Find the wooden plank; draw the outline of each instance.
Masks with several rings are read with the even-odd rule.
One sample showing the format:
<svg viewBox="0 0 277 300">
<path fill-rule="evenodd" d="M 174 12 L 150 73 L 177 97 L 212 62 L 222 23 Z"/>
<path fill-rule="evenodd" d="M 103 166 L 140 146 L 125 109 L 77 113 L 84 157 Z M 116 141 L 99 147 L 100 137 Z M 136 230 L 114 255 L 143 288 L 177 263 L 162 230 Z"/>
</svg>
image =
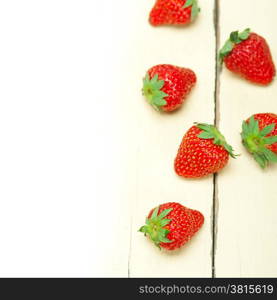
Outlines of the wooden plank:
<svg viewBox="0 0 277 300">
<path fill-rule="evenodd" d="M 138 146 L 137 195 L 133 210 L 133 224 L 129 271 L 130 277 L 211 277 L 211 250 L 212 246 L 211 231 L 211 216 L 212 208 L 213 180 L 212 176 L 199 180 L 188 180 L 180 178 L 174 173 L 173 162 L 181 139 L 187 129 L 196 121 L 213 123 L 214 117 L 215 48 L 215 38 L 213 18 L 214 1 L 200 1 L 202 12 L 196 22 L 186 28 L 167 27 L 153 28 L 147 23 L 147 18 L 154 1 L 144 0 L 136 3 L 137 16 L 133 16 L 137 23 L 134 34 L 133 49 L 137 64 L 132 63 L 129 82 L 133 87 L 132 100 L 138 103 Z M 170 201 L 178 201 L 184 205 L 201 211 L 205 217 L 205 224 L 201 230 L 186 247 L 181 250 L 170 253 L 156 249 L 143 235 L 137 232 L 138 228 L 142 225 L 150 209 L 160 204 Z M 177 112 L 167 115 L 158 113 L 151 108 L 139 93 L 141 86 L 141 79 L 149 67 L 161 63 L 169 63 L 191 68 L 196 72 L 198 79 L 197 85 L 187 100 L 183 108 Z"/>
<path fill-rule="evenodd" d="M 128 91 L 126 98 L 124 87 L 132 85 L 131 81 L 123 83 L 119 74 L 124 73 L 126 78 L 129 74 L 121 68 L 127 48 L 119 42 L 129 43 L 131 32 L 122 17 L 122 11 L 135 5 L 129 1 L 122 1 L 118 7 L 114 1 L 68 1 L 62 0 L 36 1 L 13 1 L 1 1 L 0 16 L 0 36 L 2 45 L 0 51 L 1 106 L 0 115 L 0 200 L 0 240 L 0 276 L 6 277 L 31 276 L 79 276 L 115 276 L 120 277 L 128 275 L 128 260 L 130 233 L 130 199 L 136 198 L 132 194 L 134 167 L 129 163 L 134 161 L 135 148 L 130 137 L 135 134 L 128 127 L 133 129 L 132 118 L 136 113 L 131 104 L 132 98 Z"/>
<path fill-rule="evenodd" d="M 276 219 L 277 199 L 275 190 L 277 170 L 276 166 L 272 166 L 263 172 L 242 146 L 240 138 L 241 125 L 242 121 L 255 113 L 264 112 L 276 112 L 276 102 L 277 84 L 276 79 L 270 86 L 264 87 L 257 86 L 235 76 L 224 68 L 220 78 L 220 91 L 219 98 L 220 118 L 219 122 L 220 128 L 224 133 L 237 152 L 242 154 L 236 160 L 231 162 L 227 168 L 218 176 L 218 227 L 216 258 L 216 277 L 275 277 L 277 273 L 276 251 L 277 247 L 277 223 Z M 221 45 L 225 42 L 231 31 L 244 29 L 249 27 L 255 32 L 265 37 L 270 46 L 275 62 L 277 62 L 277 46 L 276 30 L 277 22 L 276 18 L 277 4 L 276 0 L 269 0 L 262 3 L 257 0 L 232 0 L 220 0 L 220 35 Z"/>
</svg>

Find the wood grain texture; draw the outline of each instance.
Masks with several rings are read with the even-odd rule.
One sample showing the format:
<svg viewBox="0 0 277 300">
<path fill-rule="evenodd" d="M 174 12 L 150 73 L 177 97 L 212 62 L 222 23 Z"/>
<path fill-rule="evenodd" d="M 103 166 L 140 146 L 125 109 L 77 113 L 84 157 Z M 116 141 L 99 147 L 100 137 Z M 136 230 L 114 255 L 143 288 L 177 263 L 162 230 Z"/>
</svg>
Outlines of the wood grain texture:
<svg viewBox="0 0 277 300">
<path fill-rule="evenodd" d="M 195 23 L 183 28 L 174 26 L 152 27 L 148 22 L 148 15 L 156 0 L 56 1 L 1 1 L 0 18 L 0 39 L 3 45 L 0 49 L 1 108 L 0 113 L 0 200 L 0 241 L 0 277 L 11 277 L 186 277 L 276 277 L 277 271 L 276 253 L 277 245 L 277 198 L 275 190 L 277 165 L 262 171 L 240 143 L 241 121 L 258 112 L 276 112 L 277 81 L 266 87 L 254 85 L 234 75 L 224 68 L 220 74 L 216 73 L 216 32 L 222 46 L 231 31 L 250 28 L 267 39 L 276 63 L 277 59 L 276 16 L 277 0 L 199 0 L 201 11 Z M 195 121 L 214 123 L 216 106 L 216 122 L 228 141 L 241 156 L 232 161 L 217 175 L 214 188 L 214 177 L 210 176 L 199 180 L 189 180 L 178 177 L 173 170 L 174 159 L 183 136 Z M 151 208 L 168 201 L 175 201 L 203 213 L 206 221 L 201 229 L 182 250 L 172 252 L 160 251 L 138 231 Z M 142 78 L 151 66 L 162 63 L 173 64 L 193 69 L 197 75 L 198 81 L 182 108 L 172 114 L 159 114 L 151 108 L 141 94 Z M 214 4 L 219 3 L 220 13 L 219 23 L 214 24 Z M 213 261 L 216 266 L 212 274 Z"/>
<path fill-rule="evenodd" d="M 276 253 L 277 245 L 277 221 L 276 217 L 277 205 L 275 188 L 277 171 L 277 166 L 272 166 L 263 172 L 242 146 L 240 136 L 242 121 L 255 113 L 264 112 L 276 112 L 276 102 L 277 84 L 276 79 L 270 86 L 264 87 L 252 84 L 234 75 L 224 67 L 220 77 L 219 108 L 219 125 L 221 130 L 240 156 L 229 164 L 227 168 L 221 172 L 218 178 L 218 212 L 216 262 L 216 277 L 274 277 L 277 273 Z M 242 30 L 249 27 L 255 32 L 265 37 L 272 51 L 273 59 L 277 62 L 276 16 L 277 4 L 276 0 L 270 0 L 262 2 L 254 0 L 232 0 L 220 0 L 220 41 L 222 45 L 228 37 L 231 31 Z"/>
<path fill-rule="evenodd" d="M 131 277 L 211 277 L 211 250 L 212 246 L 211 223 L 213 188 L 213 176 L 198 180 L 189 180 L 178 177 L 175 173 L 173 167 L 173 162 L 183 135 L 195 121 L 213 123 L 214 117 L 215 50 L 215 36 L 213 20 L 214 1 L 199 1 L 202 11 L 195 23 L 184 28 L 170 27 L 151 27 L 147 21 L 147 17 L 154 1 L 143 0 L 136 3 L 138 12 L 136 30 L 134 34 L 137 38 L 133 46 L 136 50 L 137 65 L 130 76 L 134 86 L 133 99 L 139 103 L 138 110 L 138 146 L 137 157 L 138 161 L 137 178 L 137 192 L 136 201 L 133 208 L 133 222 L 131 248 L 129 266 L 129 273 Z M 157 205 L 171 201 L 176 201 L 191 208 L 200 210 L 205 215 L 205 224 L 198 234 L 182 250 L 169 253 L 155 248 L 150 241 L 137 231 L 144 222 L 149 210 Z M 159 114 L 150 107 L 139 93 L 141 80 L 148 68 L 159 63 L 168 63 L 190 68 L 196 72 L 198 80 L 197 84 L 182 108 L 177 112 L 169 114 Z"/>
</svg>

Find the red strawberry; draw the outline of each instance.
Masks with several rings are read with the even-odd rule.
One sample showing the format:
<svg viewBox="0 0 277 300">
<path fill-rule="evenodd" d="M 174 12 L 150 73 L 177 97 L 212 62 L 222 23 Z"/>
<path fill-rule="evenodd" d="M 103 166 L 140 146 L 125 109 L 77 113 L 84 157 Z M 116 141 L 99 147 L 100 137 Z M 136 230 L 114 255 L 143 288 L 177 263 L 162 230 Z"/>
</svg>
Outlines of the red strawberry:
<svg viewBox="0 0 277 300">
<path fill-rule="evenodd" d="M 202 214 L 198 211 L 187 208 L 178 203 L 171 202 L 163 204 L 156 208 L 151 210 L 146 220 L 146 225 L 142 226 L 139 231 L 150 237 L 150 239 L 154 242 L 156 246 L 164 248 L 168 250 L 174 250 L 179 248 L 189 241 L 192 237 L 201 227 L 204 222 L 204 218 Z"/>
<path fill-rule="evenodd" d="M 198 6 L 197 0 L 157 0 L 152 10 L 151 9 L 149 20 L 151 24 L 155 26 L 164 25 L 184 25 L 189 23 L 193 21 L 197 16 L 200 10 Z"/>
<path fill-rule="evenodd" d="M 209 174 L 215 173 L 222 169 L 227 163 L 229 159 L 229 155 L 234 158 L 235 158 L 232 147 L 227 143 L 224 137 L 215 126 L 206 124 L 197 124 L 189 129 L 183 138 L 176 157 L 175 160 L 174 166 L 176 173 L 180 176 L 188 178 L 198 178 L 203 177 Z"/>
<path fill-rule="evenodd" d="M 276 163 L 277 161 L 277 115 L 273 113 L 260 113 L 252 116 L 247 120 L 243 122 L 241 135 L 243 144 L 246 148 L 253 156 L 254 158 L 263 169 L 271 162 Z"/>
<path fill-rule="evenodd" d="M 223 48 L 221 49 L 219 54 L 221 61 L 224 61 L 227 68 L 231 71 L 238 74 L 251 82 L 263 85 L 266 85 L 272 82 L 276 72 L 269 47 L 265 39 L 257 34 L 255 33 L 251 33 L 250 29 L 246 29 L 246 30 L 240 33 L 237 31 L 231 33 L 230 38 L 226 42 Z"/>
<path fill-rule="evenodd" d="M 148 70 L 144 79 L 143 80 L 143 93 L 150 104 L 157 110 L 162 110 L 166 112 L 172 111 L 180 107 L 196 82 L 196 75 L 192 70 L 171 65 L 165 64 L 160 64 L 162 65 L 157 65 Z"/>
</svg>

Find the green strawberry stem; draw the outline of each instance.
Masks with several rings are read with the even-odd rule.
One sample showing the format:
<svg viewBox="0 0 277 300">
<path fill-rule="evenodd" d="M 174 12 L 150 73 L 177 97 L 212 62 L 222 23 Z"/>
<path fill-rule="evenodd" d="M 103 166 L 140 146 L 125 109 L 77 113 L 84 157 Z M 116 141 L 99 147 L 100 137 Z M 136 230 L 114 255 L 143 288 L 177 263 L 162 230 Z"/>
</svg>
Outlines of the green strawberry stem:
<svg viewBox="0 0 277 300">
<path fill-rule="evenodd" d="M 200 11 L 200 9 L 198 5 L 198 0 L 187 0 L 183 7 L 184 8 L 190 7 L 191 5 L 191 21 L 194 21 L 198 15 Z"/>
<path fill-rule="evenodd" d="M 151 79 L 150 78 L 148 72 L 143 80 L 143 88 L 142 90 L 143 94 L 146 98 L 150 105 L 152 105 L 156 110 L 160 111 L 161 107 L 167 104 L 166 100 L 164 98 L 168 95 L 160 89 L 162 89 L 164 85 L 164 80 L 159 80 L 158 78 L 158 74 L 154 74 L 156 75 Z"/>
<path fill-rule="evenodd" d="M 199 138 L 206 139 L 213 139 L 214 144 L 223 146 L 232 158 L 237 158 L 235 157 L 239 155 L 234 154 L 234 151 L 232 147 L 227 142 L 225 138 L 215 126 L 203 123 L 196 123 L 196 125 L 198 128 L 202 130 L 202 131 L 198 136 Z"/>
<path fill-rule="evenodd" d="M 146 219 L 146 225 L 142 226 L 139 230 L 141 232 L 150 237 L 150 238 L 154 243 L 154 244 L 160 248 L 160 243 L 168 243 L 172 242 L 167 238 L 169 231 L 163 227 L 170 223 L 170 221 L 172 220 L 164 218 L 172 211 L 172 208 L 163 210 L 160 214 L 158 214 L 159 208 L 158 206 L 157 208 L 155 208 L 151 216 L 151 217 Z"/>
<path fill-rule="evenodd" d="M 239 31 L 235 31 L 231 33 L 229 38 L 219 52 L 219 59 L 221 63 L 222 63 L 225 56 L 229 55 L 232 51 L 235 45 L 240 43 L 245 40 L 247 40 L 250 34 L 250 29 L 248 28 L 243 31 L 239 33 Z"/>
<path fill-rule="evenodd" d="M 259 123 L 257 119 L 256 121 L 253 115 L 249 120 L 249 122 L 244 121 L 242 125 L 242 131 L 241 135 L 243 144 L 246 148 L 253 156 L 261 168 L 265 168 L 270 162 L 277 163 L 277 155 L 268 148 L 268 146 L 277 142 L 277 135 L 266 137 L 269 134 L 274 130 L 276 124 L 271 124 L 265 127 L 261 131 L 259 128 Z"/>
</svg>

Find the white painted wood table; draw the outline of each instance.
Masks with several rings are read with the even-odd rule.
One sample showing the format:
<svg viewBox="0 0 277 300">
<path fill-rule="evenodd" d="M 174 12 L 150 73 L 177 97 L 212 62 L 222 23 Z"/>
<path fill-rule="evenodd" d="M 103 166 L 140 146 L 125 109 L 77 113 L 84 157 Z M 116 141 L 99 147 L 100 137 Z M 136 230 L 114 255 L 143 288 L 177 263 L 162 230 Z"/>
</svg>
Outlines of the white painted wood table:
<svg viewBox="0 0 277 300">
<path fill-rule="evenodd" d="M 148 22 L 148 14 L 155 0 L 79 1 L 50 0 L 46 2 L 12 0 L 0 2 L 0 41 L 4 44 L 0 48 L 1 107 L 0 112 L 0 241 L 0 276 L 173 277 L 277 277 L 277 198 L 275 189 L 277 170 L 275 165 L 262 172 L 242 146 L 240 140 L 241 122 L 253 113 L 264 112 L 277 112 L 276 96 L 277 80 L 267 87 L 259 87 L 233 75 L 225 68 L 218 73 L 216 59 L 218 49 L 225 41 L 231 31 L 249 28 L 267 38 L 274 59 L 277 64 L 277 1 L 239 0 L 198 0 L 202 10 L 196 22 L 184 28 L 170 27 L 153 28 Z M 228 141 L 241 156 L 231 161 L 225 169 L 216 176 L 209 176 L 200 180 L 188 180 L 178 177 L 173 170 L 173 163 L 181 138 L 194 121 L 217 124 Z M 170 253 L 158 250 L 138 231 L 150 209 L 161 203 L 175 201 L 202 212 L 205 218 L 204 226 L 183 249 Z M 161 63 L 168 63 L 191 68 L 197 73 L 198 82 L 182 108 L 173 114 L 159 114 L 148 105 L 141 94 L 142 78 L 149 67 Z"/>
<path fill-rule="evenodd" d="M 277 44 L 275 28 L 277 7 L 276 1 L 267 1 L 263 4 L 264 18 L 258 1 L 246 0 L 199 1 L 201 12 L 196 22 L 186 28 L 167 27 L 153 28 L 146 21 L 146 17 L 153 3 L 146 0 L 136 4 L 135 12 L 130 19 L 135 24 L 129 34 L 134 37 L 129 64 L 129 71 L 125 79 L 133 91 L 127 95 L 137 113 L 136 136 L 136 185 L 135 200 L 132 207 L 132 222 L 128 272 L 131 277 L 141 276 L 220 277 L 238 277 L 277 276 L 276 252 L 277 248 L 277 230 L 276 221 L 277 197 L 274 188 L 277 172 L 276 166 L 272 166 L 265 171 L 261 171 L 252 158 L 247 154 L 240 141 L 241 122 L 254 113 L 263 112 L 277 112 L 276 96 L 277 86 L 276 82 L 267 87 L 260 87 L 249 83 L 233 75 L 223 67 L 222 73 L 216 72 L 216 53 L 228 37 L 231 31 L 242 30 L 249 27 L 266 38 L 271 48 L 274 59 L 277 61 Z M 195 120 L 210 123 L 215 122 L 234 148 L 241 156 L 235 160 L 231 160 L 228 166 L 215 177 L 210 176 L 201 180 L 187 180 L 177 177 L 173 170 L 173 161 L 182 136 Z M 149 209 L 166 201 L 179 201 L 183 204 L 201 211 L 205 217 L 205 223 L 202 229 L 184 249 L 173 253 L 161 252 L 137 232 Z M 141 86 L 137 79 L 151 66 L 159 63 L 170 63 L 191 68 L 196 72 L 198 79 L 196 87 L 181 110 L 171 115 L 158 114 L 148 106 L 137 92 Z"/>
</svg>

